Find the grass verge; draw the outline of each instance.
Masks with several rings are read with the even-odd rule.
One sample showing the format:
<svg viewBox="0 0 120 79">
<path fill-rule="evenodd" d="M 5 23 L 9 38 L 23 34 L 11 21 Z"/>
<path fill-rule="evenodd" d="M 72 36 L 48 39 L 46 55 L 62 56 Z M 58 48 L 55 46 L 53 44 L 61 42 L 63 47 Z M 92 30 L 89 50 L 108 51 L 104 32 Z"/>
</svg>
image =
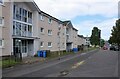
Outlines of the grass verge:
<svg viewBox="0 0 120 79">
<path fill-rule="evenodd" d="M 75 54 L 74 52 L 53 52 L 54 53 L 50 53 L 47 57 L 46 59 L 49 59 L 61 57 L 66 55 Z M 98 49 L 95 47 L 91 47 L 89 48 L 88 48 L 82 51 L 78 51 L 77 53 L 82 53 L 93 50 Z M 60 53 L 60 55 L 58 54 Z"/>
<path fill-rule="evenodd" d="M 23 62 L 17 61 L 14 60 L 16 59 L 8 59 L 10 58 L 4 60 L 0 60 L 0 67 L 5 68 L 6 68 L 17 65 L 17 64 L 21 64 Z M 50 54 L 46 57 L 48 58 L 44 58 L 47 60 L 60 57 L 72 54 L 76 54 L 73 52 L 51 52 L 53 53 L 48 53 Z M 78 53 L 82 53 L 93 50 L 98 49 L 94 47 L 89 47 L 91 48 L 86 48 L 88 49 L 81 51 L 76 52 Z M 34 59 L 33 58 L 33 60 L 34 60 Z M 31 59 L 31 61 L 32 61 L 32 60 Z"/>
<path fill-rule="evenodd" d="M 16 61 L 13 59 L 4 59 L 6 60 L 1 60 L 0 63 L 0 67 L 5 68 L 17 65 L 18 64 L 20 64 L 20 62 Z"/>
</svg>

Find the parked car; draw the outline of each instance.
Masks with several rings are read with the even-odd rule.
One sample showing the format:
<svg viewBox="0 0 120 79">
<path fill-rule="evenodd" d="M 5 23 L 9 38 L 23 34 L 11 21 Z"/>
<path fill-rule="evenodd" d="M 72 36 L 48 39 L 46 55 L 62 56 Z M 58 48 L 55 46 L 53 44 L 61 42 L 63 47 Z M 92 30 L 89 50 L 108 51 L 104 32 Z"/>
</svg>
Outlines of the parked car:
<svg viewBox="0 0 120 79">
<path fill-rule="evenodd" d="M 109 49 L 105 46 L 104 45 L 103 50 L 107 50 Z"/>
<path fill-rule="evenodd" d="M 119 47 L 117 46 L 110 46 L 110 50 L 116 51 L 120 51 Z"/>
<path fill-rule="evenodd" d="M 115 46 L 110 46 L 110 50 L 114 50 L 115 52 Z"/>
<path fill-rule="evenodd" d="M 119 51 L 120 50 L 118 46 L 115 46 L 115 51 Z"/>
</svg>

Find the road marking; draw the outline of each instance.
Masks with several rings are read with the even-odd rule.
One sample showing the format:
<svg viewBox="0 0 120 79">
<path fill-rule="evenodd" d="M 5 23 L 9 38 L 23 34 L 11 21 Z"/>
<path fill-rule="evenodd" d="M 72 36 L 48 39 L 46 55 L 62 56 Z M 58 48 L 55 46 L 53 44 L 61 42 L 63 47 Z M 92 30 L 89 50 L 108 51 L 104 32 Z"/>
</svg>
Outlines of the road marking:
<svg viewBox="0 0 120 79">
<path fill-rule="evenodd" d="M 81 53 L 81 55 L 85 55 L 87 53 Z"/>
<path fill-rule="evenodd" d="M 74 69 L 81 65 L 86 61 L 84 60 L 80 62 L 79 62 L 72 66 L 72 69 Z"/>
</svg>

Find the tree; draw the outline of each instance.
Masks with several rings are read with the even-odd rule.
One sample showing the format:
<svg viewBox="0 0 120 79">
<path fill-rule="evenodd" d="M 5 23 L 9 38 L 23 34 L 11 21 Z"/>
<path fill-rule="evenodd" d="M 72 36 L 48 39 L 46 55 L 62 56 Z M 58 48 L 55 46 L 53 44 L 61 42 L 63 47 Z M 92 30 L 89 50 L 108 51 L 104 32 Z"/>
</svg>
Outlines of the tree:
<svg viewBox="0 0 120 79">
<path fill-rule="evenodd" d="M 112 44 L 117 44 L 120 48 L 120 19 L 116 20 L 116 26 L 113 26 L 112 30 L 110 31 L 112 31 L 111 35 L 109 39 L 109 43 Z"/>
<path fill-rule="evenodd" d="M 91 44 L 97 46 L 95 45 L 100 45 L 101 32 L 101 30 L 96 27 L 94 27 L 92 31 L 92 36 L 91 34 L 90 40 Z"/>
<path fill-rule="evenodd" d="M 100 41 L 100 46 L 103 47 L 105 43 L 105 41 L 106 40 L 102 39 Z"/>
<path fill-rule="evenodd" d="M 113 40 L 113 39 L 114 38 L 110 36 L 109 40 L 108 41 L 111 45 Z"/>
</svg>

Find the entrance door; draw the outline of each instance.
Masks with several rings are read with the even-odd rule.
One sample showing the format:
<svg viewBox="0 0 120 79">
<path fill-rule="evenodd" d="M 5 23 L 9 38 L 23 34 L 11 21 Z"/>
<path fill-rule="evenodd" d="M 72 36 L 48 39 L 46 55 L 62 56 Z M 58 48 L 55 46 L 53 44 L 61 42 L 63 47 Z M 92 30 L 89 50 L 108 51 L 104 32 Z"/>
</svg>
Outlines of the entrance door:
<svg viewBox="0 0 120 79">
<path fill-rule="evenodd" d="M 28 56 L 34 56 L 33 47 L 33 40 L 29 40 L 28 43 Z"/>
<path fill-rule="evenodd" d="M 66 46 L 67 50 L 67 51 L 71 51 L 72 47 L 72 43 L 67 43 L 67 48 Z"/>
<path fill-rule="evenodd" d="M 27 57 L 28 49 L 28 41 L 26 40 L 22 40 L 22 57 Z"/>
<path fill-rule="evenodd" d="M 15 41 L 13 43 L 14 47 L 13 45 L 14 54 L 16 57 L 20 57 L 20 55 L 22 52 L 21 48 L 22 50 L 22 44 L 21 40 L 17 39 L 12 40 Z"/>
</svg>

